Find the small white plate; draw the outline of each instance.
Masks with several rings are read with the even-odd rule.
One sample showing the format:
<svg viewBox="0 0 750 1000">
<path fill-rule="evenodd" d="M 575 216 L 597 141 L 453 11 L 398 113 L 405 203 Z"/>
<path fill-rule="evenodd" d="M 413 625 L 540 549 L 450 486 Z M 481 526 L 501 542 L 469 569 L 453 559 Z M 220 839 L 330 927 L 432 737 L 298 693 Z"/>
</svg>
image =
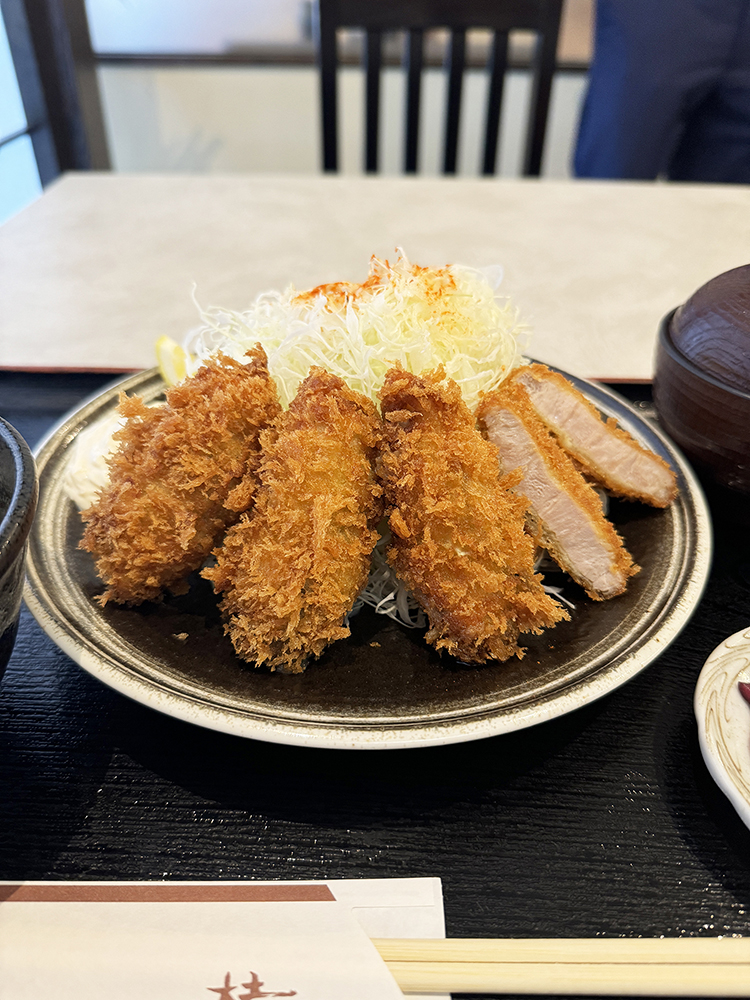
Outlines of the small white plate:
<svg viewBox="0 0 750 1000">
<path fill-rule="evenodd" d="M 700 745 L 705 762 L 712 776 L 737 811 L 744 823 L 750 828 L 750 706 L 739 691 L 739 682 L 750 681 L 750 627 L 727 638 L 711 653 L 702 670 L 695 690 L 694 707 L 698 724 Z"/>
</svg>

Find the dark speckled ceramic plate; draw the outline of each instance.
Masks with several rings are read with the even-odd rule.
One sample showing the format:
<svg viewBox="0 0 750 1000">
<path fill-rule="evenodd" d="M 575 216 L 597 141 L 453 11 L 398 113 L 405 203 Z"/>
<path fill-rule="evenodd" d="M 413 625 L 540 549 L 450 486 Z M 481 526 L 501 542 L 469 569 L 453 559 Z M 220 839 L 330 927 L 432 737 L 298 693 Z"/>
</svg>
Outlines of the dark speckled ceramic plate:
<svg viewBox="0 0 750 1000">
<path fill-rule="evenodd" d="M 681 480 L 679 498 L 665 511 L 629 503 L 612 503 L 610 514 L 642 572 L 631 580 L 627 593 L 608 602 L 592 602 L 560 573 L 551 579 L 576 606 L 569 621 L 527 642 L 525 658 L 471 668 L 436 653 L 424 643 L 421 635 L 367 609 L 353 619 L 351 637 L 335 644 L 302 675 L 286 676 L 253 669 L 238 659 L 224 633 L 210 585 L 197 578 L 188 595 L 131 609 L 110 605 L 102 610 L 94 599 L 102 590 L 90 556 L 77 548 L 82 529 L 78 512 L 62 488 L 71 443 L 85 426 L 111 416 L 120 389 L 138 392 L 147 402 L 158 398 L 165 388 L 156 370 L 137 374 L 85 404 L 55 428 L 37 450 L 41 498 L 29 545 L 26 602 L 45 631 L 66 653 L 103 682 L 159 711 L 217 730 L 270 741 L 333 748 L 403 748 L 470 740 L 519 729 L 569 712 L 610 692 L 646 667 L 673 640 L 697 606 L 708 575 L 711 552 L 710 522 L 704 499 L 687 464 L 666 438 L 625 401 L 602 387 L 572 379 L 605 414 L 613 416 L 636 437 L 671 462 Z"/>
</svg>

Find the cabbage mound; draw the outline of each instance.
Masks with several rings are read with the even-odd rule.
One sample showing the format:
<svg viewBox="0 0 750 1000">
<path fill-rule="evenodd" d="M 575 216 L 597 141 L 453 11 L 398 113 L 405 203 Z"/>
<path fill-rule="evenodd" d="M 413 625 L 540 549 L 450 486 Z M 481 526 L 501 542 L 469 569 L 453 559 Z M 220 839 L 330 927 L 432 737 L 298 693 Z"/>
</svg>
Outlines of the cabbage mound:
<svg viewBox="0 0 750 1000">
<path fill-rule="evenodd" d="M 473 410 L 481 393 L 494 389 L 521 358 L 521 343 L 526 332 L 510 302 L 495 293 L 502 273 L 499 267 L 482 271 L 454 265 L 434 269 L 413 265 L 400 250 L 394 265 L 372 257 L 368 280 L 359 285 L 340 281 L 300 293 L 290 286 L 285 292 L 262 293 L 245 313 L 213 308 L 200 311 L 204 326 L 188 335 L 183 344 L 189 355 L 188 372 L 193 373 L 208 357 L 220 351 L 240 361 L 248 350 L 260 341 L 269 357 L 269 370 L 277 383 L 283 407 L 287 407 L 312 365 L 318 365 L 344 379 L 350 387 L 376 400 L 387 370 L 398 362 L 415 374 L 444 365 L 447 375 L 460 384 L 466 404 Z"/>
</svg>

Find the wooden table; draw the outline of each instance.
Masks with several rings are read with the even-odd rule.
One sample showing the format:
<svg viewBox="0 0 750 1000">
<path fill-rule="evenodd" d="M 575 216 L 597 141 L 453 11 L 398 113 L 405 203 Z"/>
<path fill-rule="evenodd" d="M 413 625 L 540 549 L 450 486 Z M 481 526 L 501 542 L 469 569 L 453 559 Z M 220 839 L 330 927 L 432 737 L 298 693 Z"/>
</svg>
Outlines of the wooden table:
<svg viewBox="0 0 750 1000">
<path fill-rule="evenodd" d="M 695 616 L 677 640 L 643 673 L 609 696 L 570 715 L 521 732 L 470 743 L 412 751 L 345 752 L 276 745 L 235 738 L 159 715 L 101 685 L 56 648 L 26 612 L 0 695 L 0 879 L 185 879 L 439 876 L 443 882 L 448 936 L 554 937 L 747 935 L 750 929 L 750 834 L 709 776 L 700 754 L 691 704 L 695 682 L 705 658 L 722 639 L 748 625 L 750 602 L 750 542 L 747 529 L 723 514 L 716 518 L 716 555 L 708 588 Z M 4 262 L 4 304 L 2 364 L 128 367 L 151 362 L 125 339 L 136 315 L 149 323 L 144 353 L 157 331 L 176 333 L 192 319 L 180 298 L 191 276 L 207 287 L 206 298 L 238 305 L 244 280 L 250 294 L 293 273 L 301 285 L 328 276 L 361 276 L 368 250 L 386 252 L 396 233 L 376 220 L 375 197 L 347 220 L 354 189 L 346 183 L 193 179 L 68 177 L 0 235 Z M 618 305 L 624 302 L 627 271 L 630 299 L 647 340 L 661 312 L 715 272 L 743 261 L 738 235 L 750 197 L 744 190 L 616 186 L 641 212 L 637 227 L 611 234 L 610 259 L 621 265 Z M 473 184 L 431 183 L 410 188 L 425 222 L 420 233 L 414 208 L 408 225 L 415 259 L 453 259 L 476 243 L 472 264 L 503 257 L 520 305 L 526 295 L 540 316 L 550 288 L 520 270 L 534 264 L 528 232 L 522 254 L 518 198 L 541 228 L 544 203 L 568 204 L 567 226 L 574 226 L 573 207 L 601 217 L 600 249 L 607 221 L 628 214 L 608 186 L 485 185 L 482 200 L 468 197 Z M 0 412 L 33 444 L 63 412 L 110 379 L 112 374 L 7 372 L 0 372 Z M 205 197 L 163 227 L 171 236 L 155 243 L 152 212 L 161 194 L 191 189 L 216 192 L 213 205 L 242 190 L 241 204 L 259 206 L 265 190 L 265 222 L 252 238 L 227 214 L 207 218 Z M 704 235 L 686 275 L 666 256 L 654 274 L 669 202 L 718 229 L 722 217 L 729 233 L 724 246 Z M 567 283 L 558 272 L 553 285 L 577 314 L 605 315 L 590 276 L 604 266 L 570 247 Z M 426 190 L 445 191 L 468 213 L 465 228 L 451 234 L 428 216 Z M 337 192 L 334 233 L 348 234 L 345 246 L 325 235 L 311 197 L 324 189 Z M 282 239 L 255 248 L 251 272 L 239 250 L 267 241 L 274 212 L 281 232 L 304 236 L 275 261 Z M 92 356 L 97 318 L 120 337 L 113 350 Z M 562 267 L 564 239 L 554 227 L 538 266 L 554 251 Z M 637 240 L 657 193 L 651 244 Z M 146 307 L 158 290 L 171 290 L 157 316 Z M 361 182 L 358 191 L 400 189 L 397 182 Z M 107 218 L 114 227 L 106 260 L 92 252 L 105 241 Z M 623 386 L 631 398 L 649 402 L 649 386 Z M 93 212 L 95 190 L 110 192 L 110 206 Z M 648 375 L 645 353 L 623 375 Z M 174 239 L 181 226 L 197 234 L 189 248 Z M 81 274 L 96 275 L 105 287 L 88 287 Z M 222 225 L 231 235 L 210 254 Z M 553 362 L 575 357 L 568 342 Z M 164 260 L 162 273 L 152 274 L 147 261 Z M 613 309 L 610 330 L 621 329 L 622 318 Z M 77 314 L 86 337 L 71 336 Z M 34 240 L 39 250 L 35 280 L 31 263 Z M 479 227 L 484 194 L 491 210 Z M 8 259 L 15 233 L 19 262 Z M 122 286 L 122 274 L 130 268 L 133 284 Z M 140 198 L 143 212 L 127 219 Z M 79 242 L 72 220 L 79 211 Z M 224 274 L 215 261 L 232 262 Z M 133 259 L 142 241 L 143 261 Z"/>
<path fill-rule="evenodd" d="M 750 189 L 745 187 L 522 180 L 322 177 L 70 174 L 46 191 L 42 198 L 0 229 L 0 368 L 136 370 L 154 364 L 153 342 L 163 333 L 179 339 L 200 321 L 190 290 L 201 304 L 243 309 L 262 291 L 292 284 L 301 289 L 334 280 L 364 280 L 371 254 L 391 258 L 399 245 L 418 264 L 502 265 L 506 273 L 501 289 L 510 296 L 533 331 L 529 349 L 536 357 L 582 376 L 615 379 L 650 379 L 655 333 L 661 317 L 712 276 L 749 261 Z"/>
</svg>

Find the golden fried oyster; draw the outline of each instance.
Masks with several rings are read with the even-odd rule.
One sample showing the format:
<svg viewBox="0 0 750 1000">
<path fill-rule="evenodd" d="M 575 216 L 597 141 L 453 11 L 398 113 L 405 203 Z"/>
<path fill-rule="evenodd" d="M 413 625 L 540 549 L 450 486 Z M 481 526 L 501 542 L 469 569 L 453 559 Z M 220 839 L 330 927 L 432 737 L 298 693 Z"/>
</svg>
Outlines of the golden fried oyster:
<svg viewBox="0 0 750 1000">
<path fill-rule="evenodd" d="M 479 663 L 523 655 L 518 643 L 521 633 L 537 633 L 569 616 L 543 589 L 540 576 L 534 574 L 534 543 L 524 529 L 528 503 L 509 489 L 516 480 L 499 476 L 497 448 L 482 438 L 455 382 L 446 377 L 443 368 L 417 376 L 398 366 L 388 372 L 381 394 L 385 441 L 378 464 L 393 539 L 388 558 L 396 572 L 426 612 L 430 623 L 426 640 L 462 660 Z"/>
<path fill-rule="evenodd" d="M 249 662 L 291 672 L 302 672 L 309 657 L 319 657 L 328 644 L 350 634 L 345 620 L 368 576 L 371 552 L 378 538 L 376 527 L 382 513 L 381 489 L 374 474 L 373 461 L 381 430 L 380 417 L 371 401 L 322 368 L 313 367 L 289 407 L 262 436 L 263 459 L 259 475 L 261 483 L 253 510 L 229 531 L 216 553 L 217 565 L 202 572 L 222 595 L 221 607 L 227 619 L 226 629 L 238 654 Z"/>
<path fill-rule="evenodd" d="M 208 361 L 192 376 L 167 391 L 165 404 L 148 408 L 140 398 L 121 395 L 119 411 L 128 421 L 114 437 L 121 443 L 109 463 L 109 483 L 92 506 L 81 514 L 86 526 L 80 546 L 94 554 L 97 570 L 107 587 L 101 600 L 133 605 L 159 597 L 166 588 L 178 593 L 187 591 L 186 577 L 201 566 L 224 532 L 252 502 L 260 458 L 259 434 L 280 412 L 275 384 L 269 375 L 265 353 L 258 344 L 245 365 L 223 356 Z"/>
</svg>

